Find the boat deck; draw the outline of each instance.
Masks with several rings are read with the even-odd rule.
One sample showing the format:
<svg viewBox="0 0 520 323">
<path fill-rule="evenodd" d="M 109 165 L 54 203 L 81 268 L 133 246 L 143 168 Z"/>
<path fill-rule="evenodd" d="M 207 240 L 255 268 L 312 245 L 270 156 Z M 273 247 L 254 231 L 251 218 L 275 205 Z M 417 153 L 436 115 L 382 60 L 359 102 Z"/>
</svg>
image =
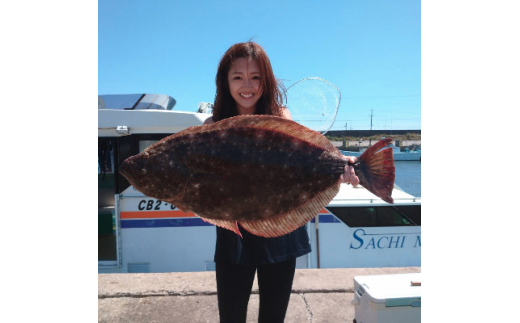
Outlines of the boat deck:
<svg viewBox="0 0 520 323">
<path fill-rule="evenodd" d="M 347 184 L 341 184 L 339 192 L 329 204 L 328 206 L 346 206 L 351 205 L 362 206 L 369 205 L 373 206 L 380 205 L 389 205 L 387 203 L 361 186 L 361 185 L 354 187 Z M 394 200 L 394 204 L 417 205 L 421 203 L 421 197 L 415 197 L 405 192 L 397 186 L 394 186 L 392 193 L 392 197 Z"/>
</svg>

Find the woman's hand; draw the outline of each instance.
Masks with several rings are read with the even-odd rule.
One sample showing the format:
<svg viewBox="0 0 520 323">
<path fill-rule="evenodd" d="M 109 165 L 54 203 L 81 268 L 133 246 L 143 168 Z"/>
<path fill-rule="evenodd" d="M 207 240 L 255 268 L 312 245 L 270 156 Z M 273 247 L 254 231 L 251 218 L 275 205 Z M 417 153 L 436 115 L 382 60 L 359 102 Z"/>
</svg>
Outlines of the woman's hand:
<svg viewBox="0 0 520 323">
<path fill-rule="evenodd" d="M 355 187 L 359 184 L 359 178 L 355 175 L 354 168 L 351 166 L 345 166 L 344 171 L 344 172 L 340 177 L 341 182 L 343 183 L 352 184 L 354 188 Z M 343 156 L 343 158 L 349 161 L 353 164 L 357 162 L 357 157 L 345 156 Z"/>
</svg>

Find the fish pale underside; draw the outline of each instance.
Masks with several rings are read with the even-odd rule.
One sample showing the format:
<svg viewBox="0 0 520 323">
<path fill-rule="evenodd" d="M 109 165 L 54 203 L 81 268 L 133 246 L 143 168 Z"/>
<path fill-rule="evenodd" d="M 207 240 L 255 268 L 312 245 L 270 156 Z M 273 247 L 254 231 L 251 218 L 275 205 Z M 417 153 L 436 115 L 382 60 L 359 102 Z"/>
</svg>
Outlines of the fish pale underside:
<svg viewBox="0 0 520 323">
<path fill-rule="evenodd" d="M 191 211 L 206 221 L 241 235 L 238 225 L 253 234 L 264 237 L 276 237 L 288 234 L 311 220 L 330 202 L 339 191 L 341 174 L 348 163 L 337 148 L 324 136 L 293 121 L 278 117 L 263 115 L 249 115 L 229 118 L 209 125 L 195 126 L 165 138 L 150 146 L 141 153 L 125 160 L 120 167 L 120 173 L 126 177 L 134 188 L 146 195 L 171 204 L 186 212 Z M 362 186 L 388 202 L 393 203 L 391 196 L 395 177 L 392 149 L 382 149 L 392 140 L 388 138 L 380 141 L 365 151 L 353 166 Z"/>
</svg>

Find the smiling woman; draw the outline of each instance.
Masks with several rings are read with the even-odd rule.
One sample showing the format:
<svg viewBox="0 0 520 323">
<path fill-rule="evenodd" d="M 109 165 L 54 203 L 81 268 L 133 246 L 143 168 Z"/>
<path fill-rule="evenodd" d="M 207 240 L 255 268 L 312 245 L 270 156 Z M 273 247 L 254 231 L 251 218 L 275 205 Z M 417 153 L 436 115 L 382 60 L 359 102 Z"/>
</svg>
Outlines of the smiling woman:
<svg viewBox="0 0 520 323">
<path fill-rule="evenodd" d="M 222 322 L 246 321 L 247 307 L 255 274 L 258 271 L 258 278 L 260 301 L 259 322 L 283 322 L 290 296 L 297 258 L 311 252 L 308 234 L 304 224 L 291 220 L 287 224 L 294 227 L 294 231 L 283 235 L 269 238 L 255 235 L 256 229 L 237 222 L 231 227 L 223 225 L 224 221 L 219 221 L 217 225 L 217 238 L 215 252 L 216 273 L 219 314 Z M 256 115 L 269 115 L 291 120 L 291 114 L 283 104 L 286 91 L 282 83 L 275 78 L 269 59 L 261 46 L 253 42 L 234 44 L 224 55 L 220 62 L 216 78 L 216 92 L 213 115 L 203 123 L 209 125 L 220 121 L 221 126 L 229 120 L 224 120 L 235 116 Z M 352 166 L 345 166 L 343 174 L 335 181 L 357 185 L 359 181 Z M 262 196 L 263 192 L 272 191 L 274 187 L 269 186 L 251 194 L 247 193 L 243 200 L 251 200 Z M 265 131 L 259 129 L 252 133 L 241 137 L 233 143 L 247 140 L 247 136 L 258 137 L 266 135 Z M 275 166 L 268 164 L 259 157 L 259 169 Z M 252 201 L 246 210 L 249 215 L 256 209 Z M 260 206 L 268 213 L 272 205 L 266 202 Z M 255 181 L 256 189 L 263 176 L 267 174 L 260 171 L 261 177 Z M 284 186 L 280 184 L 274 186 L 284 194 Z M 247 192 L 251 187 L 238 188 L 241 193 Z M 274 118 L 273 122 L 285 122 L 280 118 Z M 287 176 L 295 176 L 294 172 L 287 171 Z M 350 161 L 353 165 L 357 160 L 351 157 Z M 237 185 L 223 189 L 237 189 Z M 224 216 L 232 216 L 228 212 Z M 301 198 L 307 198 L 304 193 Z"/>
<path fill-rule="evenodd" d="M 297 258 L 310 252 L 309 238 L 305 226 L 301 226 L 292 232 L 277 238 L 266 238 L 257 236 L 242 228 L 242 237 L 229 230 L 217 227 L 217 238 L 215 252 L 216 274 L 220 322 L 245 322 L 247 314 L 247 307 L 255 274 L 258 270 L 260 302 L 259 322 L 283 322 L 289 300 Z M 223 56 L 219 65 L 216 80 L 217 88 L 212 118 L 206 119 L 205 124 L 211 124 L 238 115 L 273 115 L 291 120 L 290 114 L 283 104 L 285 89 L 282 83 L 275 78 L 269 59 L 261 46 L 253 42 L 234 44 Z M 254 193 L 249 198 L 255 198 Z"/>
<path fill-rule="evenodd" d="M 226 52 L 223 56 L 219 65 L 216 77 L 216 93 L 212 121 L 216 122 L 240 114 L 238 108 L 241 106 L 251 111 L 243 111 L 247 114 L 263 114 L 279 116 L 284 116 L 284 111 L 289 111 L 282 106 L 285 98 L 285 88 L 282 82 L 279 82 L 274 75 L 269 58 L 261 46 L 253 42 L 234 44 Z"/>
<path fill-rule="evenodd" d="M 256 60 L 244 58 L 239 58 L 234 61 L 228 75 L 228 79 L 231 95 L 236 103 L 236 108 L 239 114 L 254 114 L 256 108 L 256 104 L 262 95 L 261 76 L 259 65 Z"/>
</svg>

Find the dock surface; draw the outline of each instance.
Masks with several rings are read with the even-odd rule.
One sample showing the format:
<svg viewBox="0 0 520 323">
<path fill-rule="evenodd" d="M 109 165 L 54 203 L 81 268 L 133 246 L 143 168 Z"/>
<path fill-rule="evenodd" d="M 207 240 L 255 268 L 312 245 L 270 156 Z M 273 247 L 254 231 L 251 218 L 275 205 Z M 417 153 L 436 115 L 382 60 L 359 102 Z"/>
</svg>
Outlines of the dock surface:
<svg viewBox="0 0 520 323">
<path fill-rule="evenodd" d="M 215 272 L 181 272 L 177 273 L 117 274 L 98 274 L 98 322 L 104 322 L 209 322 L 219 322 Z M 354 276 L 411 273 L 421 272 L 421 267 L 392 267 L 387 268 L 313 269 L 297 269 L 294 280 L 285 322 L 354 322 L 354 306 L 350 304 L 353 299 Z M 258 285 L 255 277 L 252 294 L 249 300 L 247 322 L 257 322 L 259 304 Z"/>
</svg>

